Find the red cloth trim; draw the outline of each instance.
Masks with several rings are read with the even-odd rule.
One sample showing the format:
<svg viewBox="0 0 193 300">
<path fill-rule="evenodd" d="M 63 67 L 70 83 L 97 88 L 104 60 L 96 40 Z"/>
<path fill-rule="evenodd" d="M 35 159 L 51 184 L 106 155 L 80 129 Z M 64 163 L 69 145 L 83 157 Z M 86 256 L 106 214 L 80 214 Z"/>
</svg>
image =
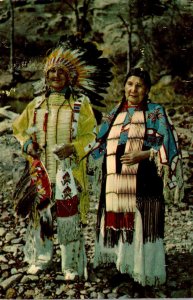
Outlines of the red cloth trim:
<svg viewBox="0 0 193 300">
<path fill-rule="evenodd" d="M 67 217 L 72 216 L 78 213 L 78 205 L 79 203 L 77 195 L 75 195 L 75 196 L 68 200 L 57 200 L 56 198 L 56 213 L 57 217 Z"/>
<path fill-rule="evenodd" d="M 106 211 L 105 218 L 105 227 L 117 229 L 124 229 L 133 230 L 134 226 L 134 212 L 123 213 L 107 212 Z"/>
<path fill-rule="evenodd" d="M 41 203 L 46 200 L 49 199 L 51 199 L 52 195 L 52 193 L 51 184 L 46 170 L 41 161 L 37 159 L 34 159 L 31 165 L 30 173 L 31 175 L 31 185 L 36 185 L 36 188 L 40 202 Z"/>
<path fill-rule="evenodd" d="M 37 125 L 36 124 L 37 115 L 37 111 L 35 109 L 33 119 L 33 126 Z M 35 132 L 33 136 L 33 141 L 36 142 L 37 142 L 37 138 Z"/>
<path fill-rule="evenodd" d="M 44 132 L 47 132 L 47 128 L 48 118 L 48 110 L 45 114 L 44 119 L 43 128 Z"/>
<path fill-rule="evenodd" d="M 125 101 L 122 108 L 123 110 L 127 110 L 128 108 L 132 108 L 132 107 L 136 108 L 139 106 L 133 105 L 129 105 L 128 102 L 129 101 Z"/>
</svg>

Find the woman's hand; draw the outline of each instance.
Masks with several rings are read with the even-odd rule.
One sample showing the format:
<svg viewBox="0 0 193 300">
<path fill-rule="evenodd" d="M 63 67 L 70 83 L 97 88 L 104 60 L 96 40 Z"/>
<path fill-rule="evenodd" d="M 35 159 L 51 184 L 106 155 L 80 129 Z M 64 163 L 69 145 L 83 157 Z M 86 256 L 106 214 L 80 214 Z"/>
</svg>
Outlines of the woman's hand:
<svg viewBox="0 0 193 300">
<path fill-rule="evenodd" d="M 60 160 L 64 159 L 68 157 L 73 154 L 75 150 L 74 145 L 70 144 L 65 144 L 61 146 L 57 146 L 55 150 L 52 152 L 57 155 Z"/>
<path fill-rule="evenodd" d="M 148 159 L 150 155 L 150 151 L 148 150 L 144 151 L 132 151 L 127 154 L 122 155 L 120 159 L 122 164 L 125 164 L 129 166 L 140 162 L 140 161 L 146 159 L 147 157 Z"/>
</svg>

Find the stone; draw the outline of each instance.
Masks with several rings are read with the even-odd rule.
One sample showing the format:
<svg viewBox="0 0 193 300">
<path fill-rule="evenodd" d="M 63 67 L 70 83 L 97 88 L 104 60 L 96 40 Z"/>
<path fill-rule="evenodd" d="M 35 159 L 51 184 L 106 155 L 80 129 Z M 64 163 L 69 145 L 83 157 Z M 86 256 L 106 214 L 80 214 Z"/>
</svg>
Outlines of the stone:
<svg viewBox="0 0 193 300">
<path fill-rule="evenodd" d="M 0 255 L 0 263 L 6 262 L 5 263 L 8 261 L 6 257 L 4 255 Z"/>
<path fill-rule="evenodd" d="M 16 237 L 14 233 L 10 232 L 8 232 L 5 237 L 6 241 L 8 242 L 12 240 Z"/>
<path fill-rule="evenodd" d="M 64 291 L 64 287 L 66 286 L 62 285 L 60 287 L 56 289 L 56 295 L 59 296 L 60 296 L 60 294 Z"/>
<path fill-rule="evenodd" d="M 110 293 L 111 290 L 108 288 L 109 289 L 105 289 L 104 288 L 103 293 L 106 294 Z"/>
<path fill-rule="evenodd" d="M 17 295 L 17 293 L 15 289 L 13 288 L 8 288 L 8 290 L 6 292 L 6 299 L 15 299 Z"/>
<path fill-rule="evenodd" d="M 175 281 L 168 281 L 168 286 L 174 288 L 176 288 L 177 284 L 177 282 Z"/>
<path fill-rule="evenodd" d="M 116 299 L 117 298 L 117 294 L 112 293 L 108 293 L 107 296 L 108 299 Z"/>
<path fill-rule="evenodd" d="M 25 234 L 26 232 L 26 228 L 22 228 L 21 230 L 21 234 Z M 22 226 L 22 225 L 21 224 L 21 226 Z M 24 225 L 23 224 L 23 226 L 24 226 Z"/>
<path fill-rule="evenodd" d="M 94 292 L 94 291 L 90 293 L 90 298 L 93 299 L 97 299 L 97 292 Z"/>
<path fill-rule="evenodd" d="M 171 294 L 171 298 L 188 298 L 189 297 L 188 292 L 187 290 L 175 290 L 177 291 L 173 291 Z"/>
<path fill-rule="evenodd" d="M 5 290 L 9 288 L 10 286 L 18 281 L 22 278 L 22 274 L 15 274 L 17 275 L 12 275 L 12 276 L 6 279 L 2 282 L 0 284 L 1 287 Z"/>
<path fill-rule="evenodd" d="M 74 296 L 76 292 L 73 290 L 71 289 L 67 291 L 66 294 L 66 295 L 70 296 Z"/>
<path fill-rule="evenodd" d="M 33 299 L 34 295 L 34 290 L 29 290 L 29 289 L 25 291 L 24 294 L 26 299 Z"/>
<path fill-rule="evenodd" d="M 34 281 L 38 281 L 39 279 L 39 277 L 35 275 L 27 275 L 23 276 L 22 280 L 20 281 L 24 284 Z"/>
<path fill-rule="evenodd" d="M 92 286 L 88 288 L 88 291 L 92 293 L 93 292 L 96 290 L 96 286 Z"/>
<path fill-rule="evenodd" d="M 165 294 L 161 291 L 159 291 L 155 293 L 155 297 L 159 298 L 163 298 L 163 299 L 167 298 L 166 294 Z"/>
<path fill-rule="evenodd" d="M 1 278 L 4 279 L 9 277 L 9 273 L 6 269 L 3 273 L 2 271 Z"/>
<path fill-rule="evenodd" d="M 15 265 L 15 260 L 11 259 L 8 261 L 9 266 L 13 265 L 14 263 Z"/>
<path fill-rule="evenodd" d="M 1 262 L 1 270 L 4 271 L 9 269 L 9 265 L 7 264 L 2 264 Z"/>
<path fill-rule="evenodd" d="M 21 241 L 22 241 L 22 237 L 18 238 L 16 238 L 12 240 L 11 239 L 11 244 L 19 244 L 17 245 L 22 246 Z"/>
<path fill-rule="evenodd" d="M 89 282 L 85 282 L 85 287 L 91 287 L 91 283 Z"/>
<path fill-rule="evenodd" d="M 105 295 L 103 293 L 99 292 L 98 291 L 97 298 L 98 299 L 105 299 Z"/>
<path fill-rule="evenodd" d="M 18 273 L 18 270 L 16 268 L 12 268 L 11 271 L 12 276 L 13 275 Z"/>
<path fill-rule="evenodd" d="M 45 297 L 43 293 L 37 293 L 34 297 L 34 299 L 38 299 L 36 300 L 43 299 L 47 299 L 46 295 Z"/>
<path fill-rule="evenodd" d="M 64 281 L 64 276 L 62 275 L 57 275 L 55 279 L 57 281 Z"/>
<path fill-rule="evenodd" d="M 3 247 L 3 251 L 7 252 L 8 253 L 12 252 L 10 253 L 16 253 L 18 248 L 17 245 L 7 245 Z"/>
<path fill-rule="evenodd" d="M 6 232 L 5 228 L 2 228 L 1 226 L 0 231 L 0 237 L 3 237 L 6 233 Z"/>
<path fill-rule="evenodd" d="M 87 295 L 87 290 L 80 290 L 80 294 L 85 295 Z"/>
</svg>

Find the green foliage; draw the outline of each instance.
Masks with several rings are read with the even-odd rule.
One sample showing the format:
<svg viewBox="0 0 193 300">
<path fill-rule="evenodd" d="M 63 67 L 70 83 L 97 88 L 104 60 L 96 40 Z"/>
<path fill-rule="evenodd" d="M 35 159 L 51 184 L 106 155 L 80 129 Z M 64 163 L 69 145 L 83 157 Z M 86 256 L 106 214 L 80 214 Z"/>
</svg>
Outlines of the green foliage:
<svg viewBox="0 0 193 300">
<path fill-rule="evenodd" d="M 171 85 L 164 86 L 157 84 L 151 88 L 151 92 L 150 92 L 149 96 L 152 101 L 156 103 L 174 103 L 176 99 L 176 95 L 175 95 L 173 86 Z"/>
</svg>

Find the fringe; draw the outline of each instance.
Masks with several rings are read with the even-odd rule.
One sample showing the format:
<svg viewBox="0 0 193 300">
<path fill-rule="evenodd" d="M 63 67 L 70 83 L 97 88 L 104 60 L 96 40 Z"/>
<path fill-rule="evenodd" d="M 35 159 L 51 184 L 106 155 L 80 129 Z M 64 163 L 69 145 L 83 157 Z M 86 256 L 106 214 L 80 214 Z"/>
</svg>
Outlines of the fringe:
<svg viewBox="0 0 193 300">
<path fill-rule="evenodd" d="M 131 244 L 133 241 L 133 236 L 134 230 L 128 230 L 124 229 L 120 230 L 116 230 L 112 228 L 105 228 L 104 237 L 104 245 L 111 248 L 118 244 L 120 238 L 122 239 L 123 243 L 126 243 Z"/>
<path fill-rule="evenodd" d="M 45 200 L 37 204 L 37 209 L 40 211 L 46 208 L 47 208 L 50 203 L 50 199 L 48 198 L 45 199 Z"/>
<path fill-rule="evenodd" d="M 50 238 L 54 237 L 53 236 L 53 223 L 52 221 L 51 208 L 49 204 L 48 206 L 41 210 L 40 213 L 40 235 L 43 241 L 45 240 L 45 237 Z"/>
<path fill-rule="evenodd" d="M 152 242 L 152 243 L 156 241 L 156 239 L 164 239 L 164 215 L 165 211 L 164 198 L 160 197 L 161 198 L 147 198 L 149 199 L 139 198 L 137 200 L 137 207 L 141 215 L 143 226 L 143 243 Z M 104 227 L 104 245 L 107 247 L 113 247 L 118 244 L 120 237 L 124 243 L 126 242 L 130 244 L 132 243 L 133 239 L 134 228 L 127 229 L 123 228 L 123 229 L 108 228 Z M 99 242 L 100 230 L 100 226 L 99 228 L 100 222 L 98 218 L 97 235 L 97 239 Z"/>
<path fill-rule="evenodd" d="M 146 199 L 142 199 L 138 198 L 137 201 L 137 207 L 141 214 L 143 226 L 143 243 L 150 242 L 155 242 L 156 240 L 157 239 L 162 238 L 163 240 L 164 236 L 164 214 L 165 212 L 164 199 L 165 198 L 161 197 L 158 199 L 153 198 Z"/>
<path fill-rule="evenodd" d="M 89 197 L 87 192 L 83 191 L 83 192 L 79 194 L 80 200 L 80 215 L 82 224 L 87 224 L 87 215 L 89 208 Z"/>
<path fill-rule="evenodd" d="M 182 201 L 182 200 L 184 197 L 184 190 L 183 173 L 182 164 L 181 160 L 178 160 L 175 167 L 176 168 L 175 177 L 174 176 L 175 180 L 173 183 L 175 187 L 171 188 L 170 189 L 171 181 L 168 180 L 170 174 L 169 173 L 169 167 L 167 166 L 163 166 L 163 175 L 164 187 L 163 191 L 165 202 L 168 204 L 177 204 Z"/>
<path fill-rule="evenodd" d="M 80 226 L 80 218 L 78 214 L 75 215 L 70 217 L 65 218 L 61 217 L 63 218 L 58 217 L 57 220 L 57 230 L 58 240 L 59 244 L 65 245 L 69 243 L 70 242 L 75 241 L 79 239 L 81 229 Z"/>
<path fill-rule="evenodd" d="M 45 241 L 45 237 L 50 238 L 50 240 L 53 236 L 53 231 L 52 222 L 53 221 L 49 220 L 45 222 L 41 216 L 40 221 L 40 226 L 41 228 L 40 235 L 43 241 Z"/>
</svg>

